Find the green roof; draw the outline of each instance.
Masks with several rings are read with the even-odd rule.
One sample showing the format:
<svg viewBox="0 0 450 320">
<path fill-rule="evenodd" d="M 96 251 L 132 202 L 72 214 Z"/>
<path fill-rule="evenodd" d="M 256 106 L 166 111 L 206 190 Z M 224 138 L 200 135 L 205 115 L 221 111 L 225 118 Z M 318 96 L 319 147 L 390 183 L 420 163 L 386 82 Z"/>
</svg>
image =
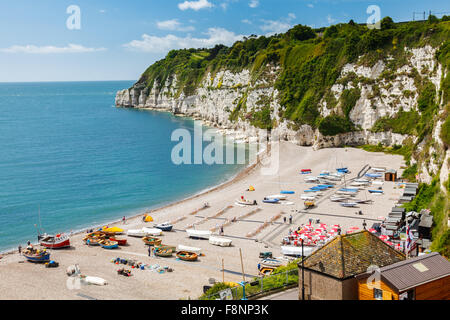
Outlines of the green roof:
<svg viewBox="0 0 450 320">
<path fill-rule="evenodd" d="M 314 252 L 304 260 L 305 269 L 309 269 L 321 273 L 340 279 L 344 279 L 367 272 L 368 267 L 372 265 L 381 267 L 405 260 L 405 255 L 386 244 L 376 236 L 366 230 L 360 232 L 343 235 L 339 235 L 322 247 Z"/>
</svg>

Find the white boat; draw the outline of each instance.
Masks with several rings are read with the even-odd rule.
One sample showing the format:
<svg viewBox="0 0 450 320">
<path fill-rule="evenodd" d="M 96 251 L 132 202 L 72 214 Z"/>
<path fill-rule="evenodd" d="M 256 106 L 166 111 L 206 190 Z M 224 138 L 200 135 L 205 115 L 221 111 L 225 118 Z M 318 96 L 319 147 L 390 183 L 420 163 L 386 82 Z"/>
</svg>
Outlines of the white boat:
<svg viewBox="0 0 450 320">
<path fill-rule="evenodd" d="M 162 230 L 158 228 L 149 228 L 145 227 L 141 229 L 145 232 L 146 232 L 146 236 L 158 236 L 162 234 Z"/>
<path fill-rule="evenodd" d="M 147 236 L 147 233 L 142 229 L 131 229 L 127 231 L 127 236 L 139 237 L 143 237 Z"/>
<path fill-rule="evenodd" d="M 384 172 L 387 170 L 383 168 L 373 168 L 371 169 L 375 172 Z"/>
<path fill-rule="evenodd" d="M 298 246 L 281 246 L 281 251 L 283 255 L 296 256 L 302 256 L 302 248 Z M 314 247 L 308 246 L 304 246 L 303 249 L 303 254 L 305 257 L 310 255 L 316 248 Z"/>
<path fill-rule="evenodd" d="M 268 267 L 275 268 L 280 266 L 284 263 L 282 261 L 275 259 L 267 258 L 262 260 L 261 260 L 259 264 L 260 265 L 264 267 Z"/>
<path fill-rule="evenodd" d="M 357 205 L 357 203 L 355 202 L 344 202 L 340 203 L 341 206 L 346 207 L 356 207 Z"/>
<path fill-rule="evenodd" d="M 84 281 L 87 284 L 97 285 L 102 286 L 107 284 L 107 282 L 105 279 L 98 277 L 86 276 L 81 278 L 83 282 Z"/>
<path fill-rule="evenodd" d="M 331 196 L 330 199 L 330 201 L 335 202 L 340 202 L 348 200 L 348 198 L 347 197 L 337 196 Z"/>
<path fill-rule="evenodd" d="M 282 200 L 286 200 L 287 196 L 285 195 L 277 194 L 279 195 L 271 195 L 264 197 L 267 199 L 271 200 L 275 199 Z"/>
<path fill-rule="evenodd" d="M 304 181 L 304 182 L 309 183 L 314 183 L 318 181 L 318 178 L 316 177 L 307 177 L 309 178 L 305 178 Z"/>
<path fill-rule="evenodd" d="M 232 240 L 220 237 L 212 236 L 210 236 L 209 239 L 209 243 L 214 245 L 219 246 L 226 247 L 231 246 Z"/>
<path fill-rule="evenodd" d="M 367 179 L 356 179 L 353 181 L 363 183 L 370 184 L 370 181 Z"/>
<path fill-rule="evenodd" d="M 355 196 L 356 194 L 357 193 L 345 191 L 337 191 L 336 194 L 350 196 Z"/>
<path fill-rule="evenodd" d="M 207 239 L 209 239 L 212 233 L 211 231 L 207 230 L 203 230 L 187 229 L 186 231 L 189 237 Z"/>
<path fill-rule="evenodd" d="M 359 182 L 353 182 L 349 185 L 352 187 L 358 187 L 365 186 L 369 183 Z"/>
<path fill-rule="evenodd" d="M 235 202 L 236 204 L 249 206 L 250 205 L 257 205 L 256 201 L 254 199 L 253 201 L 247 200 L 237 199 Z"/>
<path fill-rule="evenodd" d="M 182 251 L 194 252 L 195 253 L 198 255 L 202 254 L 201 253 L 201 248 L 185 246 L 183 245 L 178 245 L 177 248 L 177 252 Z"/>
<path fill-rule="evenodd" d="M 308 195 L 306 194 L 302 194 L 300 198 L 302 199 L 300 200 L 315 200 L 315 196 Z"/>
<path fill-rule="evenodd" d="M 377 185 L 381 186 L 385 183 L 384 182 L 380 181 L 373 181 L 372 183 L 373 185 Z"/>
</svg>

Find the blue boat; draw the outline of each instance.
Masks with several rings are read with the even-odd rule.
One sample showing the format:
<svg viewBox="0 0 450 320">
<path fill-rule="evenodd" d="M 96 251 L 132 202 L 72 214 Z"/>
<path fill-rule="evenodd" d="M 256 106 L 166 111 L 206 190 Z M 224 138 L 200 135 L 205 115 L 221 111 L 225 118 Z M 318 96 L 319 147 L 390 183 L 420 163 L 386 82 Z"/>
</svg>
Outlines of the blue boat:
<svg viewBox="0 0 450 320">
<path fill-rule="evenodd" d="M 45 251 L 28 251 L 30 250 L 23 252 L 23 255 L 28 261 L 33 262 L 46 262 L 50 261 L 50 253 L 48 253 Z"/>
<path fill-rule="evenodd" d="M 379 178 L 383 176 L 380 174 L 374 174 L 368 173 L 366 174 L 365 175 L 365 176 L 373 178 Z"/>
<path fill-rule="evenodd" d="M 303 191 L 308 193 L 311 192 L 316 192 L 320 190 L 318 190 L 306 189 L 308 190 L 305 190 Z"/>
<path fill-rule="evenodd" d="M 318 187 L 332 188 L 335 186 L 331 185 L 318 185 Z"/>
<path fill-rule="evenodd" d="M 383 190 L 369 190 L 368 189 L 369 193 L 376 193 L 383 194 L 384 193 Z"/>
<path fill-rule="evenodd" d="M 293 191 L 285 191 L 283 190 L 279 193 L 284 194 L 295 194 L 295 192 Z"/>
<path fill-rule="evenodd" d="M 319 191 L 327 189 L 329 187 L 325 187 L 316 186 L 312 187 L 309 189 L 314 190 Z"/>
<path fill-rule="evenodd" d="M 272 204 L 280 202 L 279 201 L 279 199 L 264 199 L 263 202 L 266 203 L 272 203 Z"/>
<path fill-rule="evenodd" d="M 168 223 L 163 223 L 155 225 L 155 228 L 161 229 L 163 231 L 170 232 L 172 230 L 173 226 L 172 224 Z"/>
<path fill-rule="evenodd" d="M 350 192 L 354 193 L 358 192 L 358 189 L 352 188 L 343 188 L 339 189 L 339 191 Z"/>
</svg>

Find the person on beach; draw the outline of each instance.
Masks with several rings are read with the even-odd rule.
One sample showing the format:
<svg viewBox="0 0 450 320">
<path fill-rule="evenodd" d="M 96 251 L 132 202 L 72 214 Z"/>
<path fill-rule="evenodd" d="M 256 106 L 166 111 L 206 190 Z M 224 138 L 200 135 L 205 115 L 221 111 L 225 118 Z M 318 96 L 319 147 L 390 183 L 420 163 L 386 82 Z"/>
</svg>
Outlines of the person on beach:
<svg viewBox="0 0 450 320">
<path fill-rule="evenodd" d="M 149 245 L 148 252 L 149 257 L 151 257 L 151 253 L 152 247 L 150 246 Z"/>
<path fill-rule="evenodd" d="M 289 224 L 292 224 L 292 215 L 290 215 L 289 220 Z"/>
<path fill-rule="evenodd" d="M 123 223 L 124 225 L 126 220 L 125 216 L 124 215 L 122 219 Z"/>
<path fill-rule="evenodd" d="M 286 223 L 287 220 L 285 216 L 283 218 L 284 223 Z"/>
<path fill-rule="evenodd" d="M 20 244 L 18 247 L 18 251 L 20 255 L 21 254 L 22 248 Z"/>
<path fill-rule="evenodd" d="M 223 235 L 224 234 L 224 230 L 222 225 L 220 228 L 220 235 Z"/>
</svg>

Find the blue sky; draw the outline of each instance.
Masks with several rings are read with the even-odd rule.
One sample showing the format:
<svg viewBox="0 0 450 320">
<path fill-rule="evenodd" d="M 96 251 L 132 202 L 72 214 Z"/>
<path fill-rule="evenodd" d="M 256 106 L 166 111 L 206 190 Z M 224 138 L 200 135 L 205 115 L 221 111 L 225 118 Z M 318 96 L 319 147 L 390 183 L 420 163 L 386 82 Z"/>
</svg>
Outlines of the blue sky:
<svg viewBox="0 0 450 320">
<path fill-rule="evenodd" d="M 352 19 L 361 23 L 365 23 L 370 15 L 366 11 L 369 5 L 380 6 L 381 17 L 390 16 L 396 21 L 412 20 L 413 11 L 450 12 L 450 2 L 439 0 L 411 0 L 407 1 L 393 0 L 374 1 L 362 0 L 168 0 L 137 0 L 133 1 L 105 0 L 16 0 L 0 2 L 0 82 L 43 81 L 124 80 L 136 80 L 149 65 L 165 56 L 168 50 L 186 47 L 211 47 L 218 43 L 231 44 L 245 35 L 267 35 L 285 31 L 296 24 L 304 24 L 313 27 L 322 27 Z M 80 10 L 80 29 L 69 30 L 66 23 L 71 16 L 66 8 L 75 4 Z"/>
</svg>

